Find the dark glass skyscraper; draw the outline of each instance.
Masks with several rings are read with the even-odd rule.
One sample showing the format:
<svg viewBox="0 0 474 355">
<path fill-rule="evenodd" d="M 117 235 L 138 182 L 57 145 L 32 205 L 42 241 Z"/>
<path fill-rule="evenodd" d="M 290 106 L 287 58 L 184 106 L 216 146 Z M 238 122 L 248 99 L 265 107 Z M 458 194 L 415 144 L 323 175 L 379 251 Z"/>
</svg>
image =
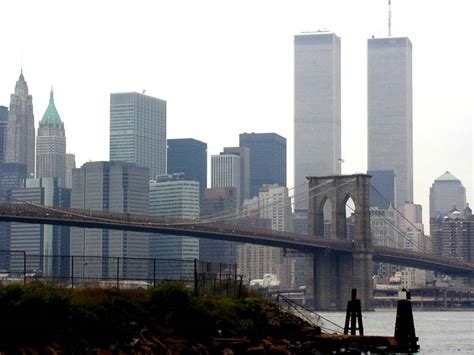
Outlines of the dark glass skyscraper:
<svg viewBox="0 0 474 355">
<path fill-rule="evenodd" d="M 371 176 L 370 198 L 370 206 L 379 208 L 381 210 L 388 210 L 390 203 L 394 208 L 396 205 L 396 178 L 394 170 L 370 170 L 366 173 Z"/>
<path fill-rule="evenodd" d="M 251 197 L 258 196 L 260 187 L 265 184 L 278 184 L 282 186 L 286 186 L 286 170 L 287 166 L 286 151 L 286 138 L 274 133 L 244 133 L 239 135 L 240 146 L 250 148 L 250 193 Z"/>
<path fill-rule="evenodd" d="M 202 201 L 204 197 L 204 192 L 207 187 L 207 144 L 198 140 L 190 138 L 183 139 L 168 139 L 167 142 L 168 147 L 167 154 L 167 174 L 184 173 L 184 180 L 197 181 L 199 184 L 200 200 Z"/>
</svg>

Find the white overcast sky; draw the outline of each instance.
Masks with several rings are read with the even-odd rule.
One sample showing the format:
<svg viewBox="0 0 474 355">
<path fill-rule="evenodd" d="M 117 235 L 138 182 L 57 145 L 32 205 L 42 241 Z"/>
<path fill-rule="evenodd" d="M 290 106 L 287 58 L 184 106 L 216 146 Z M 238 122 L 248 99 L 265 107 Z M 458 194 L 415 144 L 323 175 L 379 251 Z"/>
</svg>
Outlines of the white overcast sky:
<svg viewBox="0 0 474 355">
<path fill-rule="evenodd" d="M 168 138 L 192 137 L 207 142 L 209 155 L 219 153 L 223 146 L 238 146 L 238 134 L 244 132 L 277 132 L 288 139 L 288 184 L 293 187 L 293 37 L 300 32 L 322 29 L 334 31 L 342 40 L 342 131 L 343 173 L 365 172 L 367 165 L 366 61 L 367 57 L 367 40 L 372 34 L 378 37 L 387 35 L 387 0 L 239 1 L 214 0 L 94 1 L 5 0 L 0 2 L 0 105 L 7 106 L 23 61 L 24 73 L 32 95 L 36 123 L 40 120 L 47 106 L 50 86 L 54 86 L 56 105 L 66 128 L 68 152 L 74 153 L 79 165 L 89 160 L 107 160 L 109 135 L 109 94 L 113 92 L 146 90 L 147 94 L 166 100 L 168 105 Z M 468 187 L 468 201 L 473 201 L 473 121 L 474 2 L 470 0 L 392 0 L 393 36 L 409 36 L 413 44 L 413 95 L 415 202 L 423 205 L 425 217 L 429 209 L 429 188 L 434 179 L 448 169 Z"/>
</svg>

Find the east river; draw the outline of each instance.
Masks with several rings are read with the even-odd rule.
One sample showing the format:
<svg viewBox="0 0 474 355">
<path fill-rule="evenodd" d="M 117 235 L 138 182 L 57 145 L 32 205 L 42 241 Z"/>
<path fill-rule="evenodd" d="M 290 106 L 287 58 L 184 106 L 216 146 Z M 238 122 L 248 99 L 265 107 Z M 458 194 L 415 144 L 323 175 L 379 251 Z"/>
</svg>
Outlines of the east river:
<svg viewBox="0 0 474 355">
<path fill-rule="evenodd" d="M 454 312 L 428 311 L 414 312 L 414 317 L 416 333 L 419 338 L 420 351 L 419 354 L 474 354 L 474 311 L 456 311 Z M 393 335 L 395 323 L 396 314 L 395 310 L 384 310 L 372 312 L 363 312 L 363 322 L 365 335 Z M 344 325 L 345 313 L 339 312 L 320 312 L 321 315 L 340 325 Z"/>
</svg>

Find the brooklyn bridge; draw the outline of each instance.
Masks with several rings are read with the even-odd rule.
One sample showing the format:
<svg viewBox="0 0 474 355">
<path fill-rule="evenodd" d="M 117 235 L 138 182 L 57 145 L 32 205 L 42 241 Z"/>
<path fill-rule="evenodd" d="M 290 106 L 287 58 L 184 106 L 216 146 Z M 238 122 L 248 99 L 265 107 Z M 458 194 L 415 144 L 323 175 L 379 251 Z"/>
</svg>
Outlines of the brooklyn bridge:
<svg viewBox="0 0 474 355">
<path fill-rule="evenodd" d="M 308 281 L 308 292 L 313 294 L 316 309 L 326 309 L 335 304 L 338 309 L 344 309 L 352 288 L 358 288 L 364 308 L 369 308 L 373 293 L 372 279 L 373 261 L 382 262 L 427 270 L 431 270 L 455 276 L 474 278 L 474 264 L 459 260 L 437 256 L 427 253 L 373 245 L 371 239 L 369 198 L 370 176 L 362 174 L 341 176 L 309 177 L 309 206 L 308 215 L 309 233 L 304 235 L 257 228 L 205 219 L 197 220 L 189 220 L 161 218 L 152 216 L 78 209 L 54 208 L 24 203 L 0 203 L 0 220 L 4 221 L 39 224 L 62 225 L 74 227 L 123 230 L 156 234 L 157 239 L 163 235 L 185 236 L 284 248 L 302 252 L 312 255 L 312 276 Z M 355 235 L 353 240 L 346 239 L 345 216 L 345 208 L 348 197 L 353 199 L 355 206 Z M 328 198 L 334 207 L 332 225 L 333 235 L 328 239 L 314 233 L 324 228 L 323 207 Z"/>
</svg>

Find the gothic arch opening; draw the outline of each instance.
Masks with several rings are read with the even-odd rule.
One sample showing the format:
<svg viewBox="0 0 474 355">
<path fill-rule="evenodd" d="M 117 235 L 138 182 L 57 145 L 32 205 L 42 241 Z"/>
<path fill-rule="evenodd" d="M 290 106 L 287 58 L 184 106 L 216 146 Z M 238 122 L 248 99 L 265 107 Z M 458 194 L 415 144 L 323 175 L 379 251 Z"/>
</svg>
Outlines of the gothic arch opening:
<svg viewBox="0 0 474 355">
<path fill-rule="evenodd" d="M 333 207 L 330 199 L 326 196 L 325 197 L 320 205 L 321 217 L 322 217 L 319 224 L 318 236 L 322 237 L 326 239 L 330 239 L 331 238 L 332 218 Z"/>
<path fill-rule="evenodd" d="M 345 210 L 345 217 L 344 221 L 345 225 L 344 232 L 345 230 L 345 239 L 351 241 L 355 239 L 355 214 L 356 206 L 354 201 L 350 194 L 348 194 L 345 199 L 345 204 L 344 202 Z"/>
</svg>

